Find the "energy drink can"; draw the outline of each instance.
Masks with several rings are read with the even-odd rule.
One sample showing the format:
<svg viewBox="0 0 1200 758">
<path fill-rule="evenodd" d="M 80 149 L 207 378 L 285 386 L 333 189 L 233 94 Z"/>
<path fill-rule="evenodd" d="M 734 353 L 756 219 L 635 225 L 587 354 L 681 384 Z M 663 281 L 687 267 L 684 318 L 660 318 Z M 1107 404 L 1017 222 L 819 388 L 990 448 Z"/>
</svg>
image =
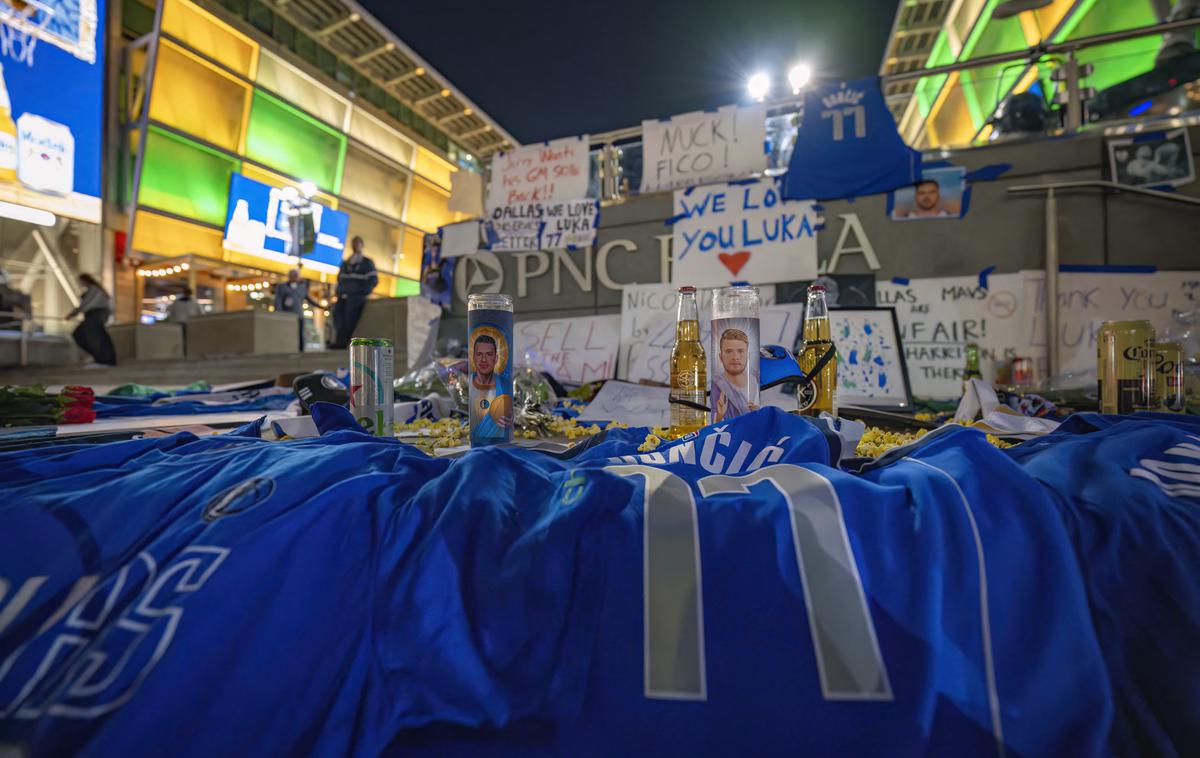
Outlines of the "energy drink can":
<svg viewBox="0 0 1200 758">
<path fill-rule="evenodd" d="M 513 387 L 512 383 L 513 307 L 511 296 L 503 294 L 471 294 L 468 298 L 468 333 L 470 428 L 470 442 L 473 447 L 511 442 L 513 435 Z"/>
<path fill-rule="evenodd" d="M 1097 337 L 1098 353 L 1098 399 L 1100 411 L 1107 414 L 1123 414 L 1153 409 L 1155 401 L 1154 392 L 1154 348 L 1155 332 L 1149 321 L 1111 321 L 1103 323 Z"/>
<path fill-rule="evenodd" d="M 1179 343 L 1167 342 L 1158 342 L 1154 344 L 1155 362 L 1155 390 L 1161 410 L 1172 412 L 1183 413 L 1186 407 L 1185 396 L 1183 351 Z"/>
<path fill-rule="evenodd" d="M 353 338 L 350 343 L 350 411 L 361 426 L 374 436 L 393 437 L 394 408 L 393 403 L 394 348 L 391 340 L 379 338 Z"/>
</svg>

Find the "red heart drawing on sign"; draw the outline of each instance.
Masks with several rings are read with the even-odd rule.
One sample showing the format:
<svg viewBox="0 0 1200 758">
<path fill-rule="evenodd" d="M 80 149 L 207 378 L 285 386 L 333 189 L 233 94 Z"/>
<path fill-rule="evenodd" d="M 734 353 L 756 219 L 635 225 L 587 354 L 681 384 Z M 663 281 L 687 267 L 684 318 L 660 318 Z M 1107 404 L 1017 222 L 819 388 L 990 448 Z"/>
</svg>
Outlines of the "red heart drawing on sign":
<svg viewBox="0 0 1200 758">
<path fill-rule="evenodd" d="M 734 254 L 720 253 L 718 257 L 725 266 L 735 277 L 748 261 L 750 257 L 750 251 L 743 251 Z"/>
</svg>

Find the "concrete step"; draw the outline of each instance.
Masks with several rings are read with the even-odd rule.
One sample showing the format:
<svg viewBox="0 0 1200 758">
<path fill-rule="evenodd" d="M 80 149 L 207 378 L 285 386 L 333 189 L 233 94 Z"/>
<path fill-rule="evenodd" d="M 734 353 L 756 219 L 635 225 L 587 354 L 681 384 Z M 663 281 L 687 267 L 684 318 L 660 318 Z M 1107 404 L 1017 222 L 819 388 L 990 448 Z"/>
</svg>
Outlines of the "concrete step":
<svg viewBox="0 0 1200 758">
<path fill-rule="evenodd" d="M 131 382 L 167 389 L 185 386 L 197 380 L 204 380 L 213 385 L 258 379 L 274 378 L 282 374 L 298 373 L 323 369 L 331 370 L 347 366 L 348 351 L 339 350 L 269 355 L 241 355 L 147 361 L 131 361 L 117 366 L 84 368 L 80 365 L 39 366 L 0 369 L 0 384 L 39 384 L 48 385 L 79 384 L 96 387 L 109 387 Z M 395 361 L 402 372 L 406 364 L 403 356 L 398 354 Z"/>
</svg>

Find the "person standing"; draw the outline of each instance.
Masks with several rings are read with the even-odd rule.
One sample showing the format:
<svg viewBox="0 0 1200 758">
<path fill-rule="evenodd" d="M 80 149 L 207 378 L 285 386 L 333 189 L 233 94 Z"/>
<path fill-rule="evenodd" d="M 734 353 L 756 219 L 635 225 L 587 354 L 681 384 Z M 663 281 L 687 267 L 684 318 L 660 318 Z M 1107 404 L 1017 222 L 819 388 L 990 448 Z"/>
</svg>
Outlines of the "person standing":
<svg viewBox="0 0 1200 758">
<path fill-rule="evenodd" d="M 337 301 L 334 308 L 335 341 L 330 347 L 337 349 L 343 349 L 347 347 L 359 320 L 366 300 L 378 283 L 378 276 L 374 262 L 363 255 L 363 239 L 358 235 L 351 240 L 352 254 L 340 265 L 336 289 Z"/>
<path fill-rule="evenodd" d="M 304 352 L 304 321 L 303 306 L 306 301 L 315 308 L 320 306 L 309 296 L 309 284 L 307 280 L 301 279 L 299 269 L 290 269 L 287 274 L 287 280 L 276 285 L 274 308 L 277 313 L 292 313 L 297 316 L 299 324 L 299 351 Z"/>
<path fill-rule="evenodd" d="M 66 315 L 68 319 L 82 313 L 84 321 L 72 332 L 72 336 L 77 345 L 94 359 L 89 365 L 116 365 L 115 350 L 105 326 L 112 312 L 112 300 L 95 278 L 88 274 L 79 274 L 78 281 L 84 288 L 79 305 Z"/>
</svg>

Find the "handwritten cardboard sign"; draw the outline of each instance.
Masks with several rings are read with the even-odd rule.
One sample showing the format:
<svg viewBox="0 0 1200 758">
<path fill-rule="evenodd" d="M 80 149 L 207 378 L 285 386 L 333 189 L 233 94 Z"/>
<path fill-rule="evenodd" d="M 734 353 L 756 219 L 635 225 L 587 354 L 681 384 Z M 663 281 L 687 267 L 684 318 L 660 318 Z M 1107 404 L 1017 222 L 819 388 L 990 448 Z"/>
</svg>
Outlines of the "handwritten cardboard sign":
<svg viewBox="0 0 1200 758">
<path fill-rule="evenodd" d="M 669 379 L 669 358 L 675 335 L 677 300 L 677 289 L 669 284 L 626 285 L 623 291 L 621 319 L 619 377 L 629 381 L 650 380 L 666 383 Z M 763 308 L 761 312 L 760 344 L 779 344 L 790 348 L 801 324 L 802 304 L 774 305 L 775 286 L 759 287 Z M 710 342 L 711 314 L 713 290 L 705 289 L 697 292 L 700 314 L 701 342 L 707 353 Z"/>
<path fill-rule="evenodd" d="M 594 244 L 599 221 L 599 204 L 597 200 L 583 199 L 505 206 L 494 209 L 485 230 L 489 241 L 488 248 L 493 251 L 533 251 L 537 250 L 586 247 Z"/>
<path fill-rule="evenodd" d="M 913 394 L 919 397 L 950 400 L 961 397 L 967 343 L 977 343 L 981 349 L 981 366 L 985 379 L 992 380 L 995 361 L 1025 354 L 1019 349 L 1024 342 L 1023 301 L 1023 277 L 1019 274 L 999 274 L 988 277 L 988 288 L 982 288 L 976 276 L 945 277 L 914 279 L 902 284 L 890 281 L 878 281 L 875 286 L 878 306 L 895 306 Z"/>
<path fill-rule="evenodd" d="M 497 154 L 493 160 L 487 207 L 491 210 L 504 206 L 518 206 L 587 197 L 589 166 L 588 140 L 585 136 L 565 138 Z"/>
<path fill-rule="evenodd" d="M 480 247 L 480 222 L 476 220 L 470 220 L 442 226 L 439 230 L 442 236 L 441 254 L 443 258 L 457 257 L 476 253 Z"/>
<path fill-rule="evenodd" d="M 1170 328 L 1179 329 L 1174 314 L 1200 308 L 1200 271 L 1159 271 L 1154 273 L 1061 272 L 1058 279 L 1059 332 L 1058 336 L 1060 372 L 1081 373 L 1096 369 L 1097 353 L 1097 335 L 1104 321 L 1149 320 L 1161 341 Z M 1037 359 L 1039 375 L 1044 376 L 1047 369 L 1047 340 L 1045 314 L 1046 292 L 1043 271 L 1024 271 L 1023 352 Z"/>
<path fill-rule="evenodd" d="M 640 191 L 644 193 L 660 191 L 746 176 L 766 169 L 765 136 L 766 109 L 763 104 L 745 107 L 730 106 L 711 112 L 696 112 L 675 116 L 666 121 L 652 120 L 643 121 L 643 168 Z"/>
<path fill-rule="evenodd" d="M 519 366 L 522 361 L 553 376 L 562 383 L 579 384 L 615 377 L 619 342 L 621 317 L 615 315 L 517 321 L 515 338 Z"/>
<path fill-rule="evenodd" d="M 675 192 L 674 205 L 672 282 L 703 287 L 723 286 L 737 280 L 758 284 L 810 279 L 817 277 L 817 228 L 822 222 L 811 201 L 783 201 L 778 185 L 772 179 L 744 183 L 708 185 Z"/>
<path fill-rule="evenodd" d="M 617 381 L 608 381 L 604 385 L 578 418 L 580 422 L 586 421 L 619 422 L 634 426 L 670 426 L 669 388 L 642 385 Z"/>
</svg>

